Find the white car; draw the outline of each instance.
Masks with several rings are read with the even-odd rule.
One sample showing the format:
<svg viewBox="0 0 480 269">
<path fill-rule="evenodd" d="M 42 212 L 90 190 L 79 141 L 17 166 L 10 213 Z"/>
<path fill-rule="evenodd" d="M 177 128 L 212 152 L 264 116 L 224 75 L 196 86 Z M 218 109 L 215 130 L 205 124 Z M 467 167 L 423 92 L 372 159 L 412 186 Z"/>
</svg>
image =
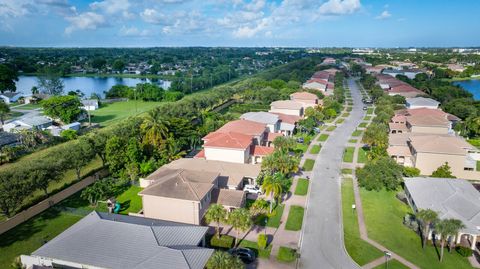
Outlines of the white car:
<svg viewBox="0 0 480 269">
<path fill-rule="evenodd" d="M 258 186 L 254 185 L 245 185 L 243 191 L 251 194 L 255 194 L 259 195 L 263 193 L 262 192 L 260 188 Z"/>
</svg>

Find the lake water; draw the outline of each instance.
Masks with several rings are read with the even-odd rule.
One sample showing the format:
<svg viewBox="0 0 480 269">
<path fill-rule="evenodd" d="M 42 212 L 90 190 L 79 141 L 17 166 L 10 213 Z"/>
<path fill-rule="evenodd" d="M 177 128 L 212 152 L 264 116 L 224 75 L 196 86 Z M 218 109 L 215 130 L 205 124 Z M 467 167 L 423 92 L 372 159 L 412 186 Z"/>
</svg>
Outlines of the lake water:
<svg viewBox="0 0 480 269">
<path fill-rule="evenodd" d="M 480 79 L 474 79 L 476 80 L 471 80 L 459 81 L 453 82 L 454 85 L 458 85 L 462 87 L 466 90 L 470 92 L 474 95 L 474 99 L 476 100 L 480 100 Z"/>
<path fill-rule="evenodd" d="M 154 83 L 165 89 L 169 88 L 172 82 L 155 79 L 135 78 L 102 77 L 63 77 L 64 89 L 65 94 L 70 91 L 81 90 L 88 98 L 92 93 L 96 93 L 103 97 L 105 96 L 104 92 L 108 91 L 112 86 L 117 85 L 135 86 L 139 83 Z M 34 86 L 38 86 L 37 77 L 35 76 L 19 76 L 19 80 L 16 82 L 17 92 L 21 92 L 27 94 L 31 94 L 31 88 Z"/>
</svg>

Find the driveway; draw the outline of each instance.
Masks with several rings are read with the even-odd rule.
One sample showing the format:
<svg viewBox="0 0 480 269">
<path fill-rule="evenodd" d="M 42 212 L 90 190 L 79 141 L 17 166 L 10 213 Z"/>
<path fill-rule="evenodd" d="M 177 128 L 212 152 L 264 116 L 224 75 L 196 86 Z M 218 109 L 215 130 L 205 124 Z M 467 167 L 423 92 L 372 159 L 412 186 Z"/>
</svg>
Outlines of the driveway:
<svg viewBox="0 0 480 269">
<path fill-rule="evenodd" d="M 332 133 L 326 142 L 324 142 L 320 153 L 317 158 L 315 164 L 311 177 L 311 189 L 309 194 L 308 207 L 306 213 L 303 237 L 301 247 L 301 256 L 299 262 L 299 268 L 332 268 L 337 269 L 360 268 L 347 254 L 344 246 L 341 210 L 342 210 L 340 189 L 341 179 L 340 175 L 343 153 L 351 134 L 362 120 L 365 114 L 361 100 L 362 98 L 358 87 L 353 79 L 348 79 L 348 85 L 351 91 L 354 105 L 349 117 Z"/>
</svg>

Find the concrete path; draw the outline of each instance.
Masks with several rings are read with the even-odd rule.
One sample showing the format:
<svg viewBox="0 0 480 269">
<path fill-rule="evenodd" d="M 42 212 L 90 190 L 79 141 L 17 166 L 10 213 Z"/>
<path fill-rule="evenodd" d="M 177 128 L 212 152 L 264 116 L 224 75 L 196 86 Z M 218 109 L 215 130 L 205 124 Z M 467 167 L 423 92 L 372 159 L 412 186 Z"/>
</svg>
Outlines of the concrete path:
<svg viewBox="0 0 480 269">
<path fill-rule="evenodd" d="M 307 207 L 301 245 L 301 255 L 298 267 L 305 268 L 340 268 L 344 269 L 353 268 L 360 268 L 348 255 L 344 247 L 343 234 L 343 226 L 341 212 L 341 199 L 340 188 L 341 180 L 340 171 L 342 163 L 344 149 L 350 138 L 351 134 L 362 120 L 364 115 L 363 106 L 361 102 L 362 97 L 354 80 L 349 78 L 348 83 L 351 92 L 354 105 L 349 117 L 339 126 L 332 133 L 326 142 L 324 142 L 321 152 L 317 157 L 314 169 L 311 175 L 311 179 L 310 190 Z"/>
</svg>

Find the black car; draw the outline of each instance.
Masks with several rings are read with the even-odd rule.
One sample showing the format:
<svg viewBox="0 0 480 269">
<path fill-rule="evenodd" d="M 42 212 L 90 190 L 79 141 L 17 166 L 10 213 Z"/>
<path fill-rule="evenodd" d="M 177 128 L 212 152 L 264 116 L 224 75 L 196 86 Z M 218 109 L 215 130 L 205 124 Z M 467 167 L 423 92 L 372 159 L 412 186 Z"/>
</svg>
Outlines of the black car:
<svg viewBox="0 0 480 269">
<path fill-rule="evenodd" d="M 246 264 L 249 264 L 255 261 L 256 257 L 256 255 L 254 251 L 250 249 L 246 248 L 233 248 L 228 251 L 228 253 L 239 258 L 243 262 Z"/>
</svg>

